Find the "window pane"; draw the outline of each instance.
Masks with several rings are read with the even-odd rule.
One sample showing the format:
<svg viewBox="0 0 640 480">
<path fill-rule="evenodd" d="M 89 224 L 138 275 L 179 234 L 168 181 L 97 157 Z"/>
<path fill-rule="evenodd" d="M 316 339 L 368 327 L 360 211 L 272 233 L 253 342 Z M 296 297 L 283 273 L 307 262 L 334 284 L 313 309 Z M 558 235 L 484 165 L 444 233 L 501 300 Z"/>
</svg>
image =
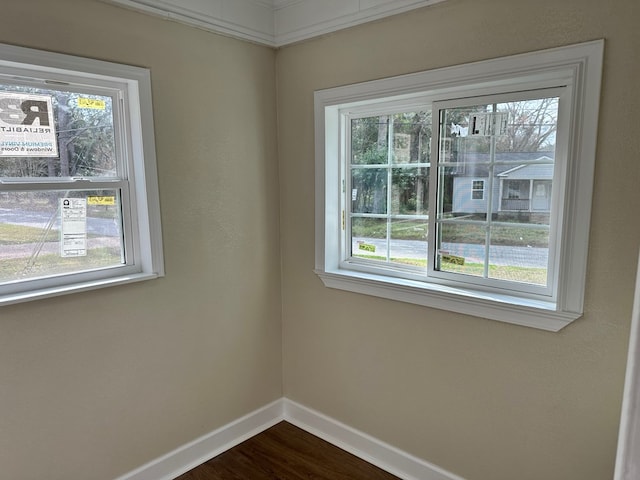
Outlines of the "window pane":
<svg viewBox="0 0 640 480">
<path fill-rule="evenodd" d="M 39 278 L 117 266 L 124 264 L 124 250 L 119 190 L 96 190 L 68 191 L 4 192 L 0 193 L 0 242 L 1 248 L 0 283 Z"/>
<path fill-rule="evenodd" d="M 489 278 L 520 282 L 538 285 L 546 286 L 547 280 L 549 243 L 549 230 L 547 226 L 532 227 L 524 222 L 522 225 L 506 226 L 493 226 L 491 230 L 491 243 L 489 263 Z"/>
<path fill-rule="evenodd" d="M 112 97 L 108 96 L 13 85 L 0 84 L 0 177 L 113 177 L 117 175 Z"/>
<path fill-rule="evenodd" d="M 414 266 L 423 268 L 426 266 L 428 225 L 427 220 L 395 219 L 389 221 L 383 218 L 361 218 L 357 217 L 352 219 L 352 256 L 388 263 L 406 266 Z M 387 233 L 387 226 L 389 230 L 389 237 Z"/>
<path fill-rule="evenodd" d="M 378 218 L 356 218 L 352 218 L 351 226 L 352 250 L 351 255 L 355 257 L 365 257 L 386 260 L 387 254 L 386 250 L 387 226 L 387 220 Z"/>
<path fill-rule="evenodd" d="M 426 268 L 427 250 L 428 221 L 426 219 L 422 220 L 396 219 L 391 222 L 390 258 L 392 263 Z"/>
<path fill-rule="evenodd" d="M 482 219 L 486 218 L 487 210 L 487 196 L 485 193 L 487 182 L 474 180 L 473 177 L 468 177 L 464 175 L 460 175 L 455 168 L 449 167 L 439 167 L 440 177 L 438 195 L 439 193 L 439 211 L 442 217 L 464 217 L 468 218 L 472 216 L 474 220 Z"/>
<path fill-rule="evenodd" d="M 412 112 L 393 115 L 392 120 L 393 142 L 393 163 L 399 164 L 408 163 L 428 163 L 430 159 L 431 123 L 431 112 Z"/>
<path fill-rule="evenodd" d="M 463 107 L 447 109 L 442 114 L 442 121 L 440 133 L 440 151 L 439 164 L 447 163 L 452 164 L 451 173 L 457 175 L 464 175 L 468 177 L 485 177 L 488 169 L 490 143 L 486 137 L 469 135 L 470 124 L 469 120 L 473 115 L 486 113 L 487 109 L 486 105 Z"/>
<path fill-rule="evenodd" d="M 388 163 L 388 156 L 389 152 L 388 145 L 390 116 L 378 116 L 356 119 L 351 120 L 351 164 L 384 164 Z"/>
<path fill-rule="evenodd" d="M 387 214 L 387 195 L 388 169 L 384 168 L 354 168 L 352 171 L 351 193 L 352 207 L 352 213 L 362 213 Z"/>
<path fill-rule="evenodd" d="M 499 115 L 498 119 L 504 122 L 504 126 L 497 126 L 495 150 L 499 154 L 506 154 L 499 158 L 509 162 L 515 162 L 537 160 L 543 156 L 526 154 L 549 152 L 552 161 L 556 142 L 558 107 L 558 97 L 494 104 L 494 106 L 487 105 L 487 110 L 495 112 Z"/>
<path fill-rule="evenodd" d="M 440 226 L 440 239 L 438 253 L 440 271 L 462 273 L 477 276 L 484 276 L 484 266 L 486 258 L 486 228 L 482 225 L 471 223 L 458 223 L 442 222 Z"/>
<path fill-rule="evenodd" d="M 428 174 L 429 170 L 426 166 L 421 168 L 392 168 L 391 214 L 412 214 L 425 215 L 428 213 L 429 181 Z"/>
</svg>

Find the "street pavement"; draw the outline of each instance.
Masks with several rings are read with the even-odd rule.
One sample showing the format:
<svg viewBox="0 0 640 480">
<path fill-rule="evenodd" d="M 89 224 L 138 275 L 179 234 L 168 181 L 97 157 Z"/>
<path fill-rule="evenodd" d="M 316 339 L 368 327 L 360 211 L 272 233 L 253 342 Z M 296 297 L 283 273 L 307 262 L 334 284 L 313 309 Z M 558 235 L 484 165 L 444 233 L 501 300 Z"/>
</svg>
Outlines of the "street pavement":
<svg viewBox="0 0 640 480">
<path fill-rule="evenodd" d="M 548 266 L 548 248 L 506 246 L 496 245 L 489 247 L 489 255 L 490 263 L 494 265 L 500 265 L 544 268 Z M 396 258 L 414 258 L 423 259 L 427 258 L 428 245 L 426 241 L 412 240 L 391 240 L 389 244 L 390 256 Z M 456 243 L 443 243 L 442 249 L 452 255 L 463 257 L 467 263 L 484 263 L 486 251 L 484 245 Z M 386 239 L 361 238 L 353 238 L 353 252 L 359 255 L 377 256 L 386 255 Z M 360 249 L 360 242 L 375 246 L 375 252 Z"/>
<path fill-rule="evenodd" d="M 496 265 L 504 265 L 543 268 L 548 266 L 548 248 L 504 246 L 496 245 L 489 248 L 490 263 Z M 16 224 L 44 228 L 51 219 L 51 213 L 0 208 L 0 223 Z M 427 242 L 418 240 L 391 240 L 389 244 L 390 256 L 396 258 L 427 258 Z M 485 249 L 483 245 L 457 243 L 443 243 L 442 249 L 452 255 L 463 257 L 468 263 L 484 263 Z M 119 229 L 114 220 L 90 217 L 87 221 L 87 232 L 93 236 L 110 237 L 117 243 L 120 236 Z M 377 256 L 384 255 L 387 247 L 385 239 L 363 238 L 353 238 L 353 251 L 361 255 Z M 34 245 L 4 245 L 0 250 L 0 258 L 16 258 L 16 256 L 29 256 L 33 250 Z M 376 247 L 374 252 L 360 249 L 360 242 Z M 40 246 L 46 250 L 59 248 L 58 242 L 52 242 L 52 245 Z M 52 227 L 55 231 L 59 229 L 59 220 L 56 219 Z"/>
</svg>

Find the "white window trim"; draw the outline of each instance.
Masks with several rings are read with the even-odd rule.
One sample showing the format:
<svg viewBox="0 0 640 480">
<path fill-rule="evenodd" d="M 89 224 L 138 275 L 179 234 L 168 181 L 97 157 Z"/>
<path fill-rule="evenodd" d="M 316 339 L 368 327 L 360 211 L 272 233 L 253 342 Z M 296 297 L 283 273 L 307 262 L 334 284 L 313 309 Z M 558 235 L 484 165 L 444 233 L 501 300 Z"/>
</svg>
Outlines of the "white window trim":
<svg viewBox="0 0 640 480">
<path fill-rule="evenodd" d="M 133 228 L 132 237 L 135 261 L 131 268 L 114 268 L 114 274 L 110 276 L 99 274 L 95 277 L 83 273 L 66 275 L 64 282 L 54 280 L 42 282 L 42 286 L 32 290 L 14 291 L 7 289 L 0 296 L 0 306 L 110 286 L 126 284 L 164 276 L 164 269 L 159 194 L 157 176 L 150 73 L 148 69 L 109 62 L 0 44 L 0 66 L 18 70 L 26 76 L 32 72 L 36 79 L 46 73 L 48 80 L 66 82 L 75 78 L 79 84 L 88 79 L 95 85 L 119 83 L 125 86 L 124 111 L 130 131 L 127 137 L 130 157 L 128 166 L 129 176 L 135 195 L 129 202 Z M 74 186 L 82 186 L 80 181 Z"/>
<path fill-rule="evenodd" d="M 557 331 L 581 316 L 583 312 L 589 230 L 595 161 L 597 128 L 604 40 L 412 74 L 323 90 L 315 92 L 316 220 L 315 271 L 327 287 L 334 288 L 442 309 L 505 322 L 553 331 Z M 387 101 L 418 103 L 428 97 L 429 102 L 453 98 L 457 95 L 472 96 L 500 93 L 508 84 L 508 91 L 557 87 L 559 78 L 572 86 L 573 104 L 570 135 L 564 215 L 560 222 L 563 251 L 559 263 L 557 298 L 552 302 L 499 293 L 492 293 L 377 274 L 359 272 L 340 268 L 341 217 L 339 177 L 340 113 L 342 109 Z"/>
</svg>

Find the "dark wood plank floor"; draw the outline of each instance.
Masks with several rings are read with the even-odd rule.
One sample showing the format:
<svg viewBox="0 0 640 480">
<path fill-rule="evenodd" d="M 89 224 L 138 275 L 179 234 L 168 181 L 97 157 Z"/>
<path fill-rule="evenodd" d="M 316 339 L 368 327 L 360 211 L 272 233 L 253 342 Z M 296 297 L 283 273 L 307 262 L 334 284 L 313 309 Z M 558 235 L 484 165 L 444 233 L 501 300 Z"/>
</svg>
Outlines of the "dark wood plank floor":
<svg viewBox="0 0 640 480">
<path fill-rule="evenodd" d="M 398 478 L 286 422 L 281 422 L 273 427 L 214 458 L 176 479 L 177 480 L 399 480 Z"/>
</svg>

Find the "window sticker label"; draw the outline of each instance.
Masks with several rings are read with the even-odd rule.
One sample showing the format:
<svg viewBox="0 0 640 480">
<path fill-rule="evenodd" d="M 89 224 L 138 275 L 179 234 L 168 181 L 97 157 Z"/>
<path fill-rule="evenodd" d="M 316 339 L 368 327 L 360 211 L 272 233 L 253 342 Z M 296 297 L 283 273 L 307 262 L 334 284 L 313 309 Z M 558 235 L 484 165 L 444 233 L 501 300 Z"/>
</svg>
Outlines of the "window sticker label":
<svg viewBox="0 0 640 480">
<path fill-rule="evenodd" d="M 504 112 L 471 113 L 469 120 L 469 126 L 467 130 L 467 135 L 474 136 L 502 136 L 507 134 L 508 124 L 509 118 L 508 113 Z"/>
<path fill-rule="evenodd" d="M 52 99 L 50 96 L 18 93 L 0 92 L 0 156 L 11 157 L 23 156 L 40 157 L 58 157 L 56 134 L 53 115 Z"/>
<path fill-rule="evenodd" d="M 376 249 L 376 246 L 372 244 L 368 244 L 363 241 L 358 241 L 358 249 L 370 252 L 375 253 Z"/>
<path fill-rule="evenodd" d="M 61 222 L 61 257 L 78 257 L 87 255 L 87 225 L 86 221 L 87 205 L 87 200 L 84 198 L 64 198 L 60 200 Z"/>
<path fill-rule="evenodd" d="M 101 110 L 105 110 L 106 106 L 106 102 L 102 100 L 80 97 L 77 100 L 79 108 L 94 109 Z"/>
<path fill-rule="evenodd" d="M 87 198 L 87 204 L 90 205 L 115 205 L 115 197 L 113 196 L 90 196 L 88 197 Z"/>
<path fill-rule="evenodd" d="M 456 265 L 461 265 L 461 266 L 465 264 L 465 259 L 464 257 L 448 254 L 441 254 L 441 261 Z"/>
</svg>

